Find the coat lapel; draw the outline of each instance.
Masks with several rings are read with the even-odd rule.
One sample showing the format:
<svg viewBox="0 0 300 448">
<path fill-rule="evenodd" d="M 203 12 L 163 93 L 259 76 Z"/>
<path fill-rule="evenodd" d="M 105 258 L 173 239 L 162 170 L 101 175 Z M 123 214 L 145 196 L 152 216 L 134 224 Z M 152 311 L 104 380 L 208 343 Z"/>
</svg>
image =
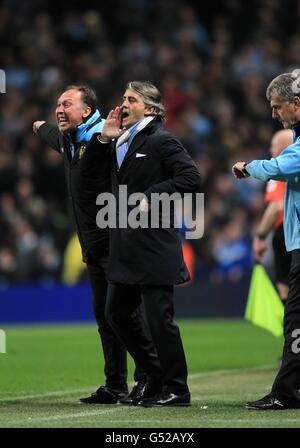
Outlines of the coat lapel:
<svg viewBox="0 0 300 448">
<path fill-rule="evenodd" d="M 116 148 L 114 151 L 114 161 L 117 171 L 122 172 L 122 171 L 125 167 L 127 160 L 131 157 L 145 144 L 146 144 L 147 137 L 148 137 L 150 133 L 152 133 L 154 129 L 161 125 L 161 120 L 158 116 L 158 118 L 156 118 L 152 121 L 140 132 L 134 137 L 129 148 L 121 165 L 120 169 L 119 171 L 118 166 L 116 154 Z"/>
<path fill-rule="evenodd" d="M 124 164 L 135 152 L 143 146 L 146 141 L 147 135 L 146 133 L 140 133 L 142 134 L 137 134 L 133 140 L 126 154 L 123 162 L 121 165 L 121 169 Z"/>
</svg>

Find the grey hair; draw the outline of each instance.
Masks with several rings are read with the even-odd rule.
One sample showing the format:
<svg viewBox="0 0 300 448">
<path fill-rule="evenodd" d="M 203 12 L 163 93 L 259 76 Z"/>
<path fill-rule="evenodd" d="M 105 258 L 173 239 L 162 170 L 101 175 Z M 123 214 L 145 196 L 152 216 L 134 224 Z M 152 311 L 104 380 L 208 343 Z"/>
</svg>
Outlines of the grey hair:
<svg viewBox="0 0 300 448">
<path fill-rule="evenodd" d="M 295 70 L 291 73 L 285 73 L 281 74 L 272 80 L 267 88 L 266 92 L 266 96 L 269 102 L 272 96 L 275 95 L 281 100 L 292 102 L 295 96 L 298 96 L 300 92 L 299 78 L 300 70 Z"/>
<path fill-rule="evenodd" d="M 149 81 L 133 81 L 126 84 L 126 88 L 134 91 L 143 97 L 144 102 L 145 106 L 149 107 L 153 107 L 156 115 L 160 116 L 164 121 L 165 117 L 165 108 L 161 100 L 161 95 L 158 89 Z"/>
</svg>

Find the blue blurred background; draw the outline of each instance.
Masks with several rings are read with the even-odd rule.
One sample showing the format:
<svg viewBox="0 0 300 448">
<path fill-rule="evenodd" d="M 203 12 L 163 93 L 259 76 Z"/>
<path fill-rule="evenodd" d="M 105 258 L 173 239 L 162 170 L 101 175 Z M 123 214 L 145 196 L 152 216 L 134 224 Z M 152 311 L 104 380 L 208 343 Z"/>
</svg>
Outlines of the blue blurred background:
<svg viewBox="0 0 300 448">
<path fill-rule="evenodd" d="M 203 191 L 205 195 L 205 224 L 204 237 L 198 240 L 183 241 L 185 256 L 194 279 L 190 285 L 177 289 L 176 305 L 181 316 L 237 316 L 243 313 L 253 261 L 251 239 L 264 208 L 264 183 L 252 179 L 238 182 L 231 174 L 231 166 L 236 161 L 269 157 L 269 142 L 278 125 L 272 122 L 269 104 L 265 98 L 265 90 L 271 79 L 280 73 L 298 68 L 300 57 L 300 3 L 295 0 L 255 0 L 244 2 L 233 0 L 195 3 L 181 0 L 66 1 L 62 2 L 2 0 L 0 4 L 0 68 L 6 72 L 6 92 L 0 95 L 0 321 L 30 319 L 34 320 L 91 318 L 90 292 L 86 282 L 86 272 L 69 215 L 63 164 L 60 156 L 40 142 L 32 132 L 32 123 L 36 120 L 54 121 L 53 112 L 56 100 L 66 85 L 82 82 L 87 83 L 97 91 L 101 114 L 105 117 L 109 110 L 120 102 L 126 81 L 137 79 L 149 79 L 160 88 L 167 111 L 167 127 L 179 137 L 197 164 L 203 176 Z M 266 263 L 272 270 L 272 260 L 266 256 Z"/>
</svg>

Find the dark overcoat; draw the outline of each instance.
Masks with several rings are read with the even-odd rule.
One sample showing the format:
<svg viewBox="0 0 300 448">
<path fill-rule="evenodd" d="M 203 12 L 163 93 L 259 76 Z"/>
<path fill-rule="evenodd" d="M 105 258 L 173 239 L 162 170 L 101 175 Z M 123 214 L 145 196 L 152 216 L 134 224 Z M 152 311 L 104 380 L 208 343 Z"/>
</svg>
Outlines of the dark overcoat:
<svg viewBox="0 0 300 448">
<path fill-rule="evenodd" d="M 119 210 L 119 186 L 126 186 L 128 195 L 135 193 L 144 193 L 151 204 L 151 193 L 166 193 L 170 195 L 176 192 L 183 193 L 200 192 L 200 174 L 195 164 L 179 140 L 162 127 L 161 119 L 157 117 L 134 137 L 119 170 L 116 158 L 115 142 L 110 144 L 112 152 L 112 192 L 117 201 L 117 210 Z M 171 285 L 185 282 L 190 278 L 183 259 L 181 241 L 178 231 L 172 224 L 172 218 L 169 228 L 114 228 L 110 229 L 110 250 L 108 279 L 112 282 L 126 284 Z M 128 214 L 132 211 L 133 206 L 128 206 Z"/>
</svg>

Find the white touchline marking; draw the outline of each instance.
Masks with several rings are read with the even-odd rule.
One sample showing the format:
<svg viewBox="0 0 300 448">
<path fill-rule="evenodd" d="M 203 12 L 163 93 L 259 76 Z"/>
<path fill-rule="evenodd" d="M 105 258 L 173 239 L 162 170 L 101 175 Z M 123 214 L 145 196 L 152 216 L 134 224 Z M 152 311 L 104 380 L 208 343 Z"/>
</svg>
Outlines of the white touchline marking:
<svg viewBox="0 0 300 448">
<path fill-rule="evenodd" d="M 94 390 L 98 388 L 98 386 L 93 387 L 93 386 L 88 388 L 74 389 L 59 391 L 54 391 L 44 392 L 37 394 L 32 394 L 15 396 L 3 397 L 0 398 L 0 402 L 5 401 L 14 401 L 23 399 L 27 399 L 44 398 L 55 396 L 59 396 L 77 393 L 93 392 Z"/>
<path fill-rule="evenodd" d="M 98 388 L 98 386 L 92 386 L 88 388 L 72 389 L 60 391 L 55 391 L 43 392 L 35 394 L 20 395 L 16 396 L 2 397 L 0 399 L 0 403 L 6 401 L 13 401 L 25 399 L 45 398 L 55 396 L 61 396 L 76 393 L 92 392 Z M 195 379 L 201 377 L 228 374 L 243 372 L 247 373 L 253 371 L 262 371 L 271 369 L 276 368 L 276 365 L 267 365 L 263 366 L 235 369 L 226 369 L 211 371 L 202 372 L 191 374 L 187 377 L 190 379 Z"/>
<path fill-rule="evenodd" d="M 57 420 L 64 421 L 65 419 L 76 418 L 83 418 L 113 413 L 109 411 L 103 412 L 90 412 L 74 414 L 65 414 L 39 418 L 31 418 L 15 420 L 5 421 L 5 424 L 15 424 L 53 421 Z M 238 418 L 239 419 L 231 418 L 215 418 L 211 416 L 206 416 L 202 413 L 200 416 L 189 418 L 189 421 L 196 422 L 201 424 L 201 422 L 205 423 L 209 422 L 212 424 L 218 423 L 223 424 L 230 423 L 232 427 L 237 423 L 251 425 L 251 423 L 257 425 L 253 420 L 248 417 L 244 419 Z M 115 420 L 105 420 L 105 424 L 130 424 L 130 427 L 137 427 L 136 424 L 162 424 L 162 419 L 158 420 L 134 419 L 134 426 L 132 426 L 133 420 Z M 299 418 L 292 418 L 276 419 L 261 419 L 261 425 L 266 426 L 277 424 L 279 425 L 283 423 L 298 423 L 300 428 Z M 170 427 L 170 424 L 178 425 L 178 420 L 165 419 L 166 427 Z M 156 412 L 157 408 L 152 409 Z M 201 427 L 199 424 L 195 427 Z M 115 428 L 107 428 L 111 430 Z M 115 412 L 118 409 L 114 409 Z"/>
<path fill-rule="evenodd" d="M 77 419 L 103 415 L 114 414 L 124 411 L 127 415 L 131 410 L 133 412 L 137 409 L 125 406 L 117 406 L 112 409 L 100 409 L 92 411 L 87 411 L 65 414 L 57 414 L 52 416 L 38 417 L 29 417 L 11 420 L 4 420 L 3 423 L 7 425 L 15 425 L 25 423 L 30 424 L 34 423 L 56 421 L 56 420 L 63 421 L 67 419 Z M 249 411 L 245 410 L 245 419 L 230 417 L 232 418 L 214 418 L 213 416 L 202 413 L 198 416 L 189 416 L 190 421 L 196 421 L 199 423 L 208 421 L 212 423 L 221 423 L 219 424 L 231 423 L 230 427 L 238 423 L 251 425 L 254 421 L 249 418 Z M 274 423 L 282 424 L 283 420 L 281 419 L 269 419 L 260 414 L 263 425 L 276 424 Z M 161 424 L 161 420 L 152 420 L 138 419 L 134 418 L 134 424 L 151 423 Z M 109 423 L 113 424 L 122 423 L 122 424 L 129 423 L 132 425 L 133 421 L 131 420 L 105 420 L 105 424 Z M 299 423 L 299 418 L 285 418 L 283 423 Z M 174 420 L 166 419 L 167 427 L 172 423 L 176 424 L 179 420 Z M 156 412 L 158 408 L 154 408 L 151 412 Z M 148 408 L 147 412 L 151 411 Z"/>
<path fill-rule="evenodd" d="M 84 418 L 88 417 L 101 415 L 105 414 L 109 414 L 125 410 L 125 407 L 116 407 L 113 409 L 100 409 L 92 411 L 87 411 L 67 414 L 63 413 L 45 417 L 29 417 L 11 420 L 4 420 L 3 423 L 8 424 L 15 424 L 28 422 L 32 423 L 36 422 L 51 421 L 59 420 L 62 421 L 67 419 L 78 418 Z"/>
</svg>

